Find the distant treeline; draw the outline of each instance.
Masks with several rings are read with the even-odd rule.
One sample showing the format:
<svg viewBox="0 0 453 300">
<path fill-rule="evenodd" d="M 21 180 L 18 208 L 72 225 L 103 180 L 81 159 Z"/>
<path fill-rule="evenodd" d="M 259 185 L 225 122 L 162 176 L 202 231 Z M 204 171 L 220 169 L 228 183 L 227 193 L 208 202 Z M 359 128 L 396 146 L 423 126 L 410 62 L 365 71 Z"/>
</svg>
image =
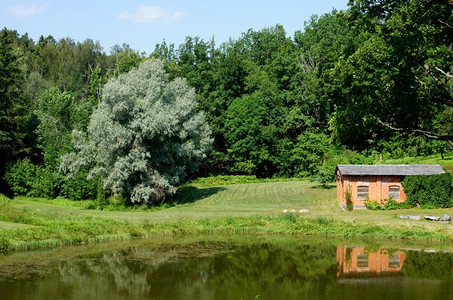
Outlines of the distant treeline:
<svg viewBox="0 0 453 300">
<path fill-rule="evenodd" d="M 76 199 L 95 198 L 103 188 L 99 180 L 86 181 L 86 171 L 70 179 L 59 173 L 61 156 L 73 150 L 72 130 L 86 131 L 92 114 L 102 100 L 102 88 L 107 81 L 129 71 L 151 57 L 162 59 L 170 78 L 183 77 L 196 91 L 198 109 L 204 112 L 214 139 L 212 150 L 200 168 L 190 177 L 224 174 L 241 174 L 262 177 L 292 177 L 313 176 L 323 181 L 332 179 L 334 166 L 338 163 L 372 163 L 386 158 L 441 153 L 451 147 L 453 138 L 453 7 L 445 0 L 429 0 L 381 1 L 358 0 L 350 2 L 348 10 L 313 17 L 290 38 L 281 25 L 255 31 L 250 29 L 239 37 L 221 45 L 195 37 L 189 37 L 177 47 L 162 41 L 149 56 L 124 44 L 114 46 L 107 55 L 99 43 L 89 39 L 79 42 L 66 38 L 58 40 L 51 36 L 42 36 L 36 41 L 12 29 L 3 29 L 0 34 L 0 172 L 2 179 L 1 192 L 50 197 L 62 196 Z"/>
</svg>

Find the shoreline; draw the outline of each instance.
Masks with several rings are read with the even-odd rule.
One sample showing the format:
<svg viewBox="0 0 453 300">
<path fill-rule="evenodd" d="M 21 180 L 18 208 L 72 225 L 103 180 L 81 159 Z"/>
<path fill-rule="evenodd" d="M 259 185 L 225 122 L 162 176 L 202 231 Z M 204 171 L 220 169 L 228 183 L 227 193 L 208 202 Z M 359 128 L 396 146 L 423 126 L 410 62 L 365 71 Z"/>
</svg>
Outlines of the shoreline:
<svg viewBox="0 0 453 300">
<path fill-rule="evenodd" d="M 338 222 L 324 218 L 311 218 L 288 215 L 280 216 L 258 216 L 192 220 L 182 220 L 165 223 L 156 223 L 136 224 L 111 220 L 91 218 L 77 219 L 77 223 L 70 219 L 62 219 L 56 218 L 51 226 L 19 229 L 12 229 L 0 230 L 0 246 L 1 252 L 5 252 L 21 250 L 31 250 L 65 246 L 129 240 L 136 238 L 149 239 L 156 237 L 181 237 L 193 235 L 265 235 L 323 237 L 346 239 L 371 239 L 377 242 L 385 241 L 442 242 L 453 243 L 453 234 L 447 224 L 444 230 L 434 232 L 421 228 L 412 228 L 404 227 L 396 229 L 390 229 L 374 224 L 356 224 L 342 221 Z"/>
</svg>

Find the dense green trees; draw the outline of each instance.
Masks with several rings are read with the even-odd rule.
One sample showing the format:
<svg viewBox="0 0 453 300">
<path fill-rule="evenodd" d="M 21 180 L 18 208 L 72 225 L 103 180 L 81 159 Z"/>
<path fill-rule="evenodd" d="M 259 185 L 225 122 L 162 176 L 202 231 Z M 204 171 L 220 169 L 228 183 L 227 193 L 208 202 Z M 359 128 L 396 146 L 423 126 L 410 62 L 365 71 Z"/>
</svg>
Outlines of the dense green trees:
<svg viewBox="0 0 453 300">
<path fill-rule="evenodd" d="M 108 55 L 98 43 L 88 39 L 83 42 L 42 36 L 37 42 L 12 30 L 3 29 L 0 38 L 0 152 L 2 160 L 0 172 L 14 192 L 51 197 L 60 195 L 77 199 L 96 196 L 102 190 L 97 177 L 90 181 L 85 180 L 90 164 L 70 180 L 57 172 L 62 156 L 74 150 L 71 133 L 75 128 L 81 135 L 95 136 L 94 119 L 101 118 L 100 111 L 108 112 L 104 87 L 108 81 L 110 87 L 129 78 L 128 72 L 153 58 L 161 59 L 170 81 L 183 77 L 195 91 L 196 111 L 203 112 L 212 133 L 213 144 L 198 170 L 190 168 L 183 171 L 190 177 L 213 174 L 250 174 L 262 177 L 285 176 L 311 176 L 325 183 L 332 178 L 336 163 L 371 162 L 384 158 L 437 153 L 450 149 L 453 142 L 453 29 L 452 6 L 441 0 L 413 0 L 395 1 L 353 0 L 348 10 L 313 17 L 290 38 L 281 25 L 245 32 L 238 38 L 217 46 L 213 38 L 207 41 L 197 37 L 188 37 L 178 46 L 162 42 L 149 57 L 125 44 L 114 46 Z M 135 193 L 133 185 L 149 175 L 139 174 L 140 180 L 126 176 L 130 182 L 120 187 L 109 183 L 103 175 L 105 187 L 130 197 Z M 28 179 L 39 173 L 46 178 L 37 188 Z M 126 92 L 125 105 L 139 96 Z M 150 195 L 152 187 L 145 183 L 142 194 Z M 155 201 L 147 196 L 138 197 L 137 202 Z M 168 136 L 162 135 L 160 139 L 169 140 Z M 122 134 L 120 129 L 111 136 Z"/>
<path fill-rule="evenodd" d="M 100 45 L 90 40 L 80 43 L 67 39 L 63 39 L 57 42 L 53 37 L 41 37 L 36 45 L 27 35 L 20 36 L 16 31 L 2 29 L 1 36 L 7 42 L 2 42 L 0 47 L 3 73 L 5 80 L 2 84 L 6 92 L 0 94 L 6 98 L 0 101 L 6 115 L 5 121 L 7 141 L 2 143 L 5 152 L 2 156 L 2 179 L 6 179 L 8 186 L 2 186 L 2 192 L 6 193 L 10 190 L 16 194 L 51 197 L 62 196 L 78 199 L 90 198 L 96 195 L 94 183 L 88 183 L 82 176 L 75 180 L 69 180 L 59 173 L 60 157 L 72 149 L 71 133 L 73 129 L 86 129 L 90 116 L 97 102 L 89 100 L 92 77 L 97 76 L 98 82 L 102 82 L 106 70 L 112 68 L 107 64 L 106 55 L 101 50 Z"/>
<path fill-rule="evenodd" d="M 356 32 L 358 45 L 352 54 L 339 60 L 335 68 L 335 85 L 332 99 L 336 107 L 334 124 L 337 136 L 342 143 L 360 150 L 372 147 L 378 147 L 381 139 L 387 139 L 396 131 L 407 133 L 418 132 L 435 139 L 451 139 L 451 133 L 441 132 L 436 119 L 442 111 L 447 110 L 452 106 L 452 78 L 450 73 L 453 62 L 453 25 L 452 7 L 444 1 L 408 1 L 351 1 L 351 7 L 345 15 L 350 27 Z"/>
</svg>

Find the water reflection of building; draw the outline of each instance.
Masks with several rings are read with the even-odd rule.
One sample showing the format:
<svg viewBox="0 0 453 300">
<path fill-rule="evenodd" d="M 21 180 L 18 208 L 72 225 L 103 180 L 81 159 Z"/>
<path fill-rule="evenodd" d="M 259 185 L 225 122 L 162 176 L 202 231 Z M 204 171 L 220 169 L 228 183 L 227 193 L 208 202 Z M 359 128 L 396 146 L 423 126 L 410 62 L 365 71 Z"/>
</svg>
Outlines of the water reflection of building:
<svg viewBox="0 0 453 300">
<path fill-rule="evenodd" d="M 404 252 L 400 251 L 390 253 L 386 249 L 381 249 L 377 251 L 369 251 L 364 248 L 349 248 L 338 246 L 337 249 L 337 278 L 353 278 L 374 277 L 395 276 L 400 275 L 403 264 L 406 258 L 406 254 Z"/>
</svg>

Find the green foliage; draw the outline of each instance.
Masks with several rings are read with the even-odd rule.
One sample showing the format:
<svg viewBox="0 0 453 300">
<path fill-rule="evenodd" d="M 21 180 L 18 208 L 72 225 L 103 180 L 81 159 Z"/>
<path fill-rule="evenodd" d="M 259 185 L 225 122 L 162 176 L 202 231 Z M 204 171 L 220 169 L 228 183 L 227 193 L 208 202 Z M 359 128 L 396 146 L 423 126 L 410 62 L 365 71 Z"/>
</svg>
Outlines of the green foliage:
<svg viewBox="0 0 453 300">
<path fill-rule="evenodd" d="M 20 58 L 13 43 L 13 32 L 9 31 L 5 28 L 0 31 L 0 178 L 4 175 L 6 165 L 8 161 L 14 161 L 21 155 L 28 150 L 24 144 L 26 121 L 28 114 L 24 97 L 21 92 L 24 82 L 24 71 L 21 65 Z M 0 183 L 0 189 L 4 185 Z"/>
<path fill-rule="evenodd" d="M 446 49 L 453 41 L 451 27 L 444 24 L 451 24 L 453 17 L 451 6 L 441 1 L 419 1 L 415 0 L 394 2 L 385 5 L 380 1 L 359 0 L 350 2 L 351 8 L 343 15 L 357 35 L 354 52 L 338 61 L 333 72 L 334 83 L 332 87 L 333 102 L 336 106 L 332 127 L 341 143 L 360 150 L 375 147 L 377 143 L 394 135 L 392 128 L 398 128 L 401 132 L 422 134 L 429 130 L 433 133 L 424 135 L 431 138 L 443 130 L 435 124 L 438 114 L 445 109 L 444 105 L 452 106 L 452 78 L 448 75 L 453 61 L 452 48 Z"/>
<path fill-rule="evenodd" d="M 99 195 L 105 195 L 105 190 L 100 190 L 102 186 L 98 184 L 98 180 L 95 179 L 87 180 L 88 171 L 84 169 L 79 172 L 72 178 L 68 178 L 56 172 L 52 175 L 61 179 L 61 185 L 51 198 L 59 196 L 74 200 L 98 199 Z"/>
<path fill-rule="evenodd" d="M 148 112 L 143 103 L 141 96 L 116 87 L 114 93 L 129 98 L 102 104 L 104 100 L 116 98 L 101 92 L 110 77 L 107 93 L 113 94 L 111 86 L 145 81 L 126 75 L 146 60 L 145 54 L 125 44 L 115 45 L 107 55 L 99 43 L 89 39 L 79 42 L 66 38 L 58 40 L 49 35 L 34 42 L 27 34 L 21 36 L 14 30 L 2 29 L 0 40 L 0 176 L 4 175 L 5 167 L 26 158 L 43 169 L 43 186 L 30 194 L 63 195 L 76 199 L 95 195 L 91 183 L 80 181 L 80 189 L 57 174 L 61 156 L 73 150 L 71 133 L 75 128 L 78 141 L 95 127 L 91 113 L 101 105 L 94 118 L 100 124 L 99 110 L 110 111 L 118 124 L 125 127 L 109 145 L 126 138 L 126 144 L 117 144 L 118 155 L 124 158 L 121 169 L 125 170 L 132 161 L 142 161 L 141 166 L 133 165 L 127 172 L 111 176 L 127 177 L 128 183 L 120 187 L 105 179 L 113 153 L 108 151 L 105 160 L 82 164 L 89 169 L 97 168 L 92 177 L 102 174 L 104 188 L 118 194 L 120 189 L 126 198 L 135 193 L 140 199 L 154 193 L 160 199 L 187 174 L 191 177 L 225 174 L 243 174 L 262 178 L 309 176 L 325 185 L 334 179 L 334 170 L 337 163 L 365 163 L 409 156 L 430 155 L 450 151 L 448 141 L 452 140 L 453 79 L 451 75 L 453 62 L 452 9 L 445 1 L 380 1 L 358 0 L 349 2 L 349 9 L 312 17 L 291 39 L 281 24 L 256 30 L 245 30 L 241 36 L 217 47 L 213 38 L 206 41 L 198 37 L 188 37 L 178 46 L 162 41 L 151 56 L 163 59 L 166 79 L 184 78 L 196 92 L 191 96 L 198 106 L 193 110 L 203 113 L 212 131 L 213 142 L 205 160 L 185 166 L 165 155 L 169 150 L 152 152 L 139 150 L 131 155 L 132 143 L 142 143 L 151 148 L 163 145 L 159 138 L 148 138 L 140 132 L 131 138 L 138 127 L 125 120 L 139 114 L 142 120 L 160 116 L 161 111 Z M 148 152 L 157 160 L 165 161 L 163 169 L 176 164 L 175 172 L 166 177 L 154 166 L 145 171 Z M 176 145 L 174 132 L 169 128 L 160 138 Z M 92 152 L 110 148 L 97 144 L 85 154 L 88 160 L 94 161 Z M 150 173 L 159 172 L 157 186 L 150 185 Z M 162 101 L 168 94 L 166 85 L 162 85 Z M 135 182 L 147 182 L 134 192 Z M 6 193 L 8 186 L 0 183 L 0 190 Z"/>
<path fill-rule="evenodd" d="M 43 169 L 31 163 L 30 159 L 26 158 L 22 160 L 20 160 L 13 164 L 10 164 L 7 170 L 4 178 L 6 182 L 9 186 L 15 195 L 38 196 L 42 196 L 42 185 Z"/>
<path fill-rule="evenodd" d="M 101 178 L 104 188 L 111 190 L 114 195 L 120 195 L 132 203 L 153 204 L 159 203 L 167 195 L 173 195 L 176 191 L 175 186 L 181 184 L 187 172 L 195 170 L 200 159 L 204 157 L 211 144 L 210 131 L 201 112 L 197 111 L 194 91 L 188 87 L 185 80 L 179 79 L 169 82 L 161 61 L 156 59 L 150 59 L 141 64 L 140 67 L 109 81 L 104 88 L 101 103 L 92 115 L 87 138 L 82 132 L 74 131 L 73 136 L 75 153 L 64 155 L 61 169 L 72 177 L 84 167 L 89 168 L 88 179 Z"/>
<path fill-rule="evenodd" d="M 51 88 L 42 95 L 39 101 L 39 109 L 35 112 L 39 119 L 40 123 L 36 131 L 38 135 L 39 145 L 43 152 L 46 165 L 51 170 L 57 170 L 58 168 L 60 156 L 68 152 L 71 148 L 71 134 L 73 122 L 71 118 L 74 116 L 74 99 L 69 92 L 61 93 L 57 88 Z"/>
<path fill-rule="evenodd" d="M 295 213 L 287 212 L 289 213 L 284 213 L 281 215 L 281 219 L 289 223 L 294 223 L 296 222 L 298 217 L 296 213 Z"/>
<path fill-rule="evenodd" d="M 348 211 L 352 211 L 353 210 L 352 197 L 352 192 L 351 187 L 347 187 L 349 188 L 346 188 L 345 192 L 346 208 Z"/>
<path fill-rule="evenodd" d="M 103 52 L 100 44 L 88 38 L 83 42 L 76 42 L 68 37 L 57 41 L 51 36 L 45 37 L 41 36 L 34 47 L 34 52 L 30 63 L 31 67 L 31 71 L 41 74 L 44 79 L 51 82 L 53 86 L 57 87 L 59 90 L 70 92 L 78 99 L 83 99 L 87 97 L 90 91 L 89 85 L 92 71 L 98 66 L 102 66 L 103 73 L 107 69 L 112 69 L 114 64 L 109 64 L 106 60 L 106 54 Z"/>
<path fill-rule="evenodd" d="M 306 131 L 300 135 L 297 139 L 297 143 L 292 150 L 291 160 L 294 166 L 294 173 L 298 176 L 302 177 L 312 175 L 316 173 L 318 167 L 322 165 L 325 158 L 325 154 L 329 151 L 329 139 L 327 135 L 323 134 L 318 134 Z"/>
<path fill-rule="evenodd" d="M 392 198 L 391 198 L 386 201 L 384 199 L 385 204 L 383 205 L 376 201 L 366 201 L 365 204 L 366 208 L 370 210 L 389 210 L 406 209 L 411 207 L 409 203 L 407 201 L 405 202 L 398 202 Z"/>
<path fill-rule="evenodd" d="M 229 146 L 228 153 L 235 163 L 230 170 L 232 173 L 250 175 L 255 174 L 259 176 L 271 176 L 277 172 L 275 163 L 272 159 L 276 156 L 276 151 L 275 147 L 278 134 L 278 129 L 272 122 L 263 96 L 259 94 L 248 95 L 234 100 L 228 109 L 225 125 L 225 138 Z"/>
<path fill-rule="evenodd" d="M 205 186 L 213 186 L 233 184 L 248 183 L 257 182 L 261 182 L 264 180 L 262 179 L 257 179 L 257 177 L 253 175 L 248 176 L 246 175 L 218 175 L 220 176 L 206 177 L 207 178 L 200 177 L 194 180 L 191 180 L 191 183 L 198 184 Z"/>
<path fill-rule="evenodd" d="M 330 145 L 323 154 L 322 164 L 320 166 L 319 164 L 315 165 L 316 169 L 315 173 L 310 177 L 310 180 L 317 181 L 321 183 L 325 186 L 330 182 L 334 182 L 336 179 L 336 175 L 335 171 L 338 164 L 373 164 L 374 162 L 372 157 L 366 156 L 357 152 L 344 149 L 339 149 L 332 145 Z"/>
<path fill-rule="evenodd" d="M 18 161 L 8 167 L 4 178 L 6 182 L 10 187 L 16 196 L 25 196 L 38 197 L 55 198 L 60 196 L 75 200 L 94 199 L 96 193 L 95 184 L 91 181 L 86 181 L 87 171 L 81 172 L 71 179 L 66 178 L 57 172 L 54 172 L 47 168 L 33 164 L 29 158 Z"/>
<path fill-rule="evenodd" d="M 444 208 L 453 206 L 453 198 L 452 176 L 449 172 L 439 175 L 432 175 L 428 176 L 424 175 L 406 176 L 402 182 L 407 198 L 406 202 L 410 205 L 414 207 L 418 205 L 422 207 L 431 207 Z"/>
<path fill-rule="evenodd" d="M 111 52 L 113 57 L 115 61 L 115 65 L 113 71 L 113 75 L 116 76 L 120 74 L 127 73 L 131 70 L 139 66 L 144 60 L 144 54 L 130 48 L 130 45 L 124 43 L 121 45 L 117 45 L 119 44 L 113 46 Z M 93 89 L 91 89 L 91 94 L 93 94 Z M 97 89 L 96 87 L 93 88 Z"/>
<path fill-rule="evenodd" d="M 365 205 L 367 209 L 375 211 L 376 210 L 382 210 L 384 209 L 382 205 L 377 201 L 367 201 L 366 200 Z"/>
</svg>

